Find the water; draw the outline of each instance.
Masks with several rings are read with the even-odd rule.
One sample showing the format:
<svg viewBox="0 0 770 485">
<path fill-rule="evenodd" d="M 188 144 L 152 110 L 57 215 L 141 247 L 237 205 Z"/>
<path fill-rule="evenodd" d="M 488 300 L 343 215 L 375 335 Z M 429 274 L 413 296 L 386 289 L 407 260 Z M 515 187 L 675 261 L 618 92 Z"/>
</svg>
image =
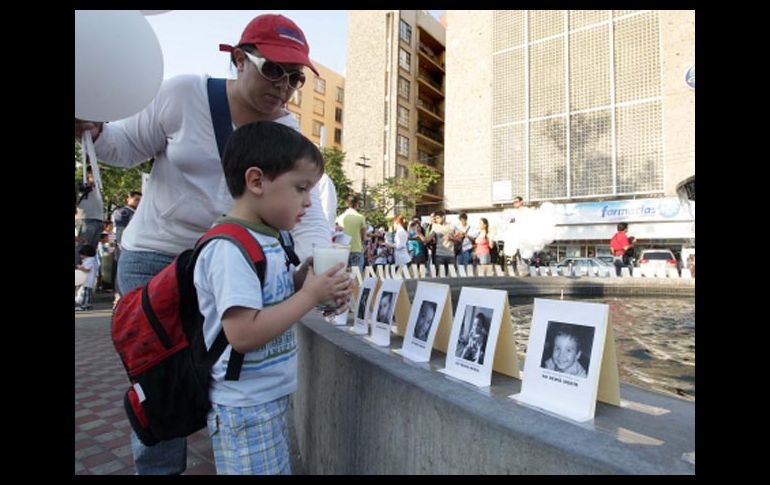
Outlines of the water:
<svg viewBox="0 0 770 485">
<path fill-rule="evenodd" d="M 594 298 L 565 296 L 564 299 L 594 303 L 604 303 L 609 305 L 609 318 L 613 326 L 620 380 L 633 385 L 666 393 L 690 400 L 695 401 L 695 297 L 664 298 L 642 297 L 610 297 Z M 510 297 L 510 304 L 518 353 L 523 357 L 526 353 L 533 308 L 533 298 Z"/>
</svg>

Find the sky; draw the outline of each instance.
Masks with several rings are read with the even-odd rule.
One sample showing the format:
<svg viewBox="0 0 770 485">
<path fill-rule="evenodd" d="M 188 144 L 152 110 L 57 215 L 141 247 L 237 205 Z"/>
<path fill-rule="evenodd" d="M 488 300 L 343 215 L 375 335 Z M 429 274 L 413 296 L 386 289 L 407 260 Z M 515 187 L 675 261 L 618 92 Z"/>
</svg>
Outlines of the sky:
<svg viewBox="0 0 770 485">
<path fill-rule="evenodd" d="M 235 77 L 229 66 L 229 54 L 218 50 L 219 43 L 235 45 L 247 23 L 256 16 L 265 13 L 277 13 L 289 17 L 303 30 L 309 43 L 311 59 L 344 76 L 347 50 L 347 10 L 341 10 L 191 10 L 172 10 L 164 13 L 146 16 L 160 43 L 163 53 L 165 79 L 181 74 L 197 74 L 206 73 L 214 77 Z M 437 20 L 444 10 L 428 10 Z"/>
</svg>

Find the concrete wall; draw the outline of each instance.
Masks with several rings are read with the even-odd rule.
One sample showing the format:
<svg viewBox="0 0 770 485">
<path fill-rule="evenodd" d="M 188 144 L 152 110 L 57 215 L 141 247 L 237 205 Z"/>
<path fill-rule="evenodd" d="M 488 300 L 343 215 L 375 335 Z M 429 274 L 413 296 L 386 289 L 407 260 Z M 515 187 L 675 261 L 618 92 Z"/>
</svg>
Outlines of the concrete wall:
<svg viewBox="0 0 770 485">
<path fill-rule="evenodd" d="M 447 10 L 446 82 L 444 192 L 446 209 L 491 207 L 492 169 L 491 165 L 492 149 L 492 73 L 492 11 Z"/>
<path fill-rule="evenodd" d="M 695 65 L 695 12 L 691 10 L 660 10 L 660 20 L 662 63 L 662 86 L 661 93 L 663 97 L 663 144 L 665 164 L 664 179 L 665 196 L 676 196 L 676 185 L 695 173 L 695 91 L 686 85 L 685 74 L 690 67 Z"/>
<path fill-rule="evenodd" d="M 694 403 L 627 385 L 621 385 L 621 408 L 598 402 L 594 422 L 576 423 L 524 406 L 507 397 L 520 391 L 521 381 L 494 373 L 491 387 L 480 389 L 437 372 L 443 366 L 445 355 L 434 350 L 430 364 L 415 364 L 390 351 L 401 346 L 401 338 L 393 337 L 390 348 L 376 347 L 311 313 L 297 326 L 299 345 L 299 387 L 294 400 L 294 421 L 303 472 L 311 474 L 592 474 L 597 473 L 664 474 L 694 474 Z M 556 291 L 538 278 L 506 278 L 518 282 L 520 293 Z M 483 283 L 496 287 L 500 282 L 482 278 L 463 280 L 465 286 Z M 603 283 L 583 281 L 584 285 L 598 288 Z M 417 282 L 407 281 L 411 295 Z M 693 286 L 679 281 L 677 287 Z M 459 279 L 453 285 L 459 294 Z"/>
</svg>

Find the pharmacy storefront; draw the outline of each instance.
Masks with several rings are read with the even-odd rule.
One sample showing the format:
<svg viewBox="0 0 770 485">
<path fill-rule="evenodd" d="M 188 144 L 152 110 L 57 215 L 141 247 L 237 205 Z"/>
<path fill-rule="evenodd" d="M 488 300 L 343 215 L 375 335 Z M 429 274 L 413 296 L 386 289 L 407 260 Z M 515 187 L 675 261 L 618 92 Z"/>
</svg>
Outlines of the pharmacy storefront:
<svg viewBox="0 0 770 485">
<path fill-rule="evenodd" d="M 589 257 L 610 255 L 609 240 L 615 234 L 617 223 L 624 222 L 629 225 L 627 235 L 636 237 L 635 246 L 637 254 L 642 250 L 652 248 L 663 248 L 672 250 L 678 258 L 683 253 L 694 252 L 695 240 L 695 201 L 682 201 L 675 197 L 564 204 L 556 204 L 557 214 L 556 236 L 554 242 L 542 250 L 558 260 L 568 257 Z"/>
</svg>

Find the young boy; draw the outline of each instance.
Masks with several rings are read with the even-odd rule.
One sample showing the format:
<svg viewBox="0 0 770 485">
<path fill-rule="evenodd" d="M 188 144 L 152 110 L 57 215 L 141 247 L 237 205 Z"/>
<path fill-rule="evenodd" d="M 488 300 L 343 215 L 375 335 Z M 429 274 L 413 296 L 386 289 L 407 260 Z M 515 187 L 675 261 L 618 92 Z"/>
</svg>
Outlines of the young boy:
<svg viewBox="0 0 770 485">
<path fill-rule="evenodd" d="M 574 335 L 566 331 L 560 331 L 555 335 L 554 340 L 552 356 L 545 363 L 545 368 L 552 370 L 579 377 L 586 377 L 587 373 L 578 360 L 582 355 L 578 338 Z"/>
<path fill-rule="evenodd" d="M 204 336 L 209 349 L 222 327 L 229 343 L 219 360 L 212 366 L 211 407 L 208 417 L 208 429 L 211 437 L 218 474 L 290 474 L 289 440 L 286 414 L 290 396 L 297 388 L 297 352 L 293 324 L 323 300 L 333 299 L 340 304 L 338 312 L 343 311 L 353 289 L 347 273 L 334 276 L 345 264 L 340 263 L 319 276 L 307 268 L 313 263 L 311 258 L 295 272 L 289 263 L 280 243 L 278 230 L 289 230 L 300 221 L 310 204 L 310 191 L 323 174 L 324 162 L 318 149 L 298 132 L 274 122 L 256 122 L 239 127 L 229 138 L 222 161 L 227 186 L 234 200 L 233 208 L 222 221 L 242 223 L 260 244 L 267 261 L 264 281 L 260 281 L 251 263 L 235 244 L 227 240 L 214 240 L 202 250 L 194 271 L 194 280 L 204 321 Z M 245 355 L 238 381 L 224 381 L 224 375 L 232 348 Z"/>
<path fill-rule="evenodd" d="M 96 251 L 93 246 L 86 244 L 79 249 L 79 254 L 81 258 L 81 263 L 75 268 L 88 274 L 84 283 L 79 290 L 75 308 L 76 311 L 81 310 L 91 310 L 93 294 L 96 283 L 96 276 L 99 270 L 99 267 L 96 260 Z"/>
</svg>

